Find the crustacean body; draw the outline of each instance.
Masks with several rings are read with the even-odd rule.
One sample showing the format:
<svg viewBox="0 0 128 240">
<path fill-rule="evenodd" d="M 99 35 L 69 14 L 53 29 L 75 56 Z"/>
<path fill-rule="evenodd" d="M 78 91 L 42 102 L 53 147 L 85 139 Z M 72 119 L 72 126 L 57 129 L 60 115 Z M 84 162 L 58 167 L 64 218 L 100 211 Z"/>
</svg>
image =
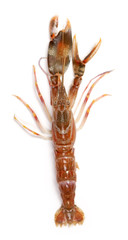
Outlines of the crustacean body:
<svg viewBox="0 0 128 240">
<path fill-rule="evenodd" d="M 85 97 L 78 114 L 76 120 L 74 120 L 74 116 L 72 112 L 72 109 L 74 105 L 78 90 L 81 83 L 85 68 L 86 63 L 92 58 L 97 51 L 100 45 L 101 39 L 94 47 L 91 51 L 84 59 L 85 60 L 80 60 L 75 35 L 72 42 L 72 37 L 71 28 L 69 20 L 67 20 L 66 28 L 58 32 L 57 30 L 58 26 L 58 17 L 56 16 L 51 19 L 50 24 L 50 38 L 51 38 L 48 49 L 48 55 L 47 57 L 49 73 L 48 75 L 42 68 L 39 60 L 39 64 L 41 68 L 46 75 L 49 83 L 51 95 L 51 104 L 53 111 L 53 115 L 51 117 L 37 83 L 35 68 L 33 65 L 35 80 L 35 86 L 43 107 L 49 120 L 51 121 L 52 125 L 52 129 L 50 130 L 44 128 L 41 123 L 37 115 L 31 107 L 23 101 L 20 97 L 16 96 L 31 112 L 38 126 L 42 133 L 38 133 L 30 129 L 24 125 L 14 116 L 15 120 L 24 128 L 29 132 L 44 139 L 49 139 L 53 141 L 54 150 L 55 154 L 55 159 L 57 179 L 62 199 L 62 205 L 55 215 L 55 221 L 56 225 L 61 225 L 83 223 L 84 218 L 84 214 L 81 209 L 76 206 L 74 200 L 75 196 L 76 182 L 76 169 L 78 166 L 76 163 L 74 153 L 74 144 L 76 136 L 76 123 L 82 118 L 81 122 L 78 129 L 82 128 L 89 114 L 91 108 L 94 103 L 105 96 L 109 94 L 105 94 L 97 98 L 91 102 L 82 119 L 83 112 L 92 90 L 98 81 L 105 75 L 111 71 L 100 74 L 91 80 L 85 88 L 76 108 L 76 110 L 81 101 L 83 95 L 85 91 L 89 86 L 90 83 L 94 80 Z M 74 74 L 74 80 L 72 85 L 69 90 L 69 92 L 67 95 L 64 85 L 64 74 L 68 67 L 70 62 L 71 56 L 72 58 Z"/>
</svg>

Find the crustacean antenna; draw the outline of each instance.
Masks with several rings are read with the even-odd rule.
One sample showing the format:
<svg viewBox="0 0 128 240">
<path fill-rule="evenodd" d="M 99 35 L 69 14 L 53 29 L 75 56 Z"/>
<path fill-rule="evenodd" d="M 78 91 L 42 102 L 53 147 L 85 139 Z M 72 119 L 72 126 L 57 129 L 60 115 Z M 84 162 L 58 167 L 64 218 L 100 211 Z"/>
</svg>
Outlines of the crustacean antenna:
<svg viewBox="0 0 128 240">
<path fill-rule="evenodd" d="M 65 61 L 65 57 L 62 57 L 62 81 L 61 84 L 63 88 L 64 82 L 64 75 Z M 64 44 L 64 32 L 62 32 L 62 44 Z"/>
</svg>

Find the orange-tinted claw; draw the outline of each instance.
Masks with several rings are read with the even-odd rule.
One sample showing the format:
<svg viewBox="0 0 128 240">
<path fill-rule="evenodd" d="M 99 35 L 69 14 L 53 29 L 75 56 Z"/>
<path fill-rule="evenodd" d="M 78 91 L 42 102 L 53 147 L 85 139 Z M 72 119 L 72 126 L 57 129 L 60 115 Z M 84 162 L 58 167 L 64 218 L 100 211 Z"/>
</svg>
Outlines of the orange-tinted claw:
<svg viewBox="0 0 128 240">
<path fill-rule="evenodd" d="M 74 73 L 75 75 L 80 77 L 83 76 L 85 69 L 85 65 L 80 58 L 78 52 L 78 47 L 76 39 L 76 34 L 73 39 L 73 44 L 72 53 L 73 67 Z"/>
<path fill-rule="evenodd" d="M 101 37 L 99 41 L 96 45 L 95 45 L 89 54 L 84 58 L 83 63 L 85 64 L 92 59 L 93 56 L 95 55 L 99 48 L 101 44 Z"/>
<path fill-rule="evenodd" d="M 54 39 L 57 34 L 58 30 L 57 32 L 58 24 L 58 16 L 54 16 L 51 20 L 49 25 L 49 29 L 50 35 L 51 40 Z"/>
<path fill-rule="evenodd" d="M 70 62 L 71 53 L 72 45 L 72 39 L 71 28 L 69 20 L 67 20 L 67 23 L 65 28 L 58 32 L 56 30 L 58 26 L 58 19 L 57 17 L 53 17 L 50 23 L 50 30 L 51 40 L 49 44 L 48 53 L 48 67 L 49 71 L 52 75 L 59 74 L 57 73 L 63 74 L 67 69 Z"/>
<path fill-rule="evenodd" d="M 93 57 L 98 50 L 100 46 L 101 42 L 101 38 L 99 41 L 94 47 L 91 51 L 84 59 L 85 60 L 81 60 L 79 56 L 77 43 L 76 38 L 76 34 L 73 39 L 72 55 L 73 67 L 75 77 L 74 80 L 73 84 L 70 88 L 69 93 L 69 99 L 71 104 L 71 108 L 72 108 L 75 102 L 75 100 L 77 96 L 78 90 L 82 80 L 82 76 L 84 75 L 85 70 L 85 66 L 88 61 Z"/>
<path fill-rule="evenodd" d="M 67 19 L 67 22 L 64 30 L 61 31 L 67 32 L 71 29 L 71 25 L 69 19 Z"/>
<path fill-rule="evenodd" d="M 73 58 L 73 64 L 74 74 L 80 77 L 81 76 L 83 76 L 85 69 L 85 64 L 95 55 L 99 48 L 101 44 L 101 38 L 99 41 L 93 48 L 89 54 L 83 59 L 85 60 L 81 60 L 78 53 L 78 48 L 76 38 L 76 34 L 73 39 L 73 50 L 72 54 Z"/>
</svg>

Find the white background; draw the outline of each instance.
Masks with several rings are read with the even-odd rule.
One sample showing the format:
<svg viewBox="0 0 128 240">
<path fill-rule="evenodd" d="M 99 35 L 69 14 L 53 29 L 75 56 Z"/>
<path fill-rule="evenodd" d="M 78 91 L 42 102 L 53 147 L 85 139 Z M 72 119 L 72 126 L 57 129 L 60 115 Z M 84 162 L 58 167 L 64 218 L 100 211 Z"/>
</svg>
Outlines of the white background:
<svg viewBox="0 0 128 240">
<path fill-rule="evenodd" d="M 1 35 L 0 40 L 0 135 L 1 142 L 0 147 L 0 240 L 18 240 L 65 239 L 108 240 L 119 239 L 128 240 L 128 149 L 127 145 L 128 139 L 128 63 L 128 13 L 127 1 L 109 0 L 105 1 L 101 0 L 77 1 L 24 0 L 20 1 L 13 0 L 9 1 L 1 1 L 0 8 L 0 31 Z M 39 86 L 48 106 L 49 110 L 51 111 L 49 100 L 49 87 L 45 76 L 38 67 L 38 59 L 42 56 L 47 56 L 47 48 L 49 41 L 49 22 L 52 16 L 58 14 L 63 27 L 67 17 L 69 18 L 72 26 L 72 34 L 76 34 L 81 58 L 85 57 L 101 36 L 102 44 L 96 56 L 87 64 L 85 74 L 79 91 L 78 100 L 82 91 L 90 79 L 101 72 L 108 70 L 115 69 L 111 74 L 106 76 L 95 86 L 89 100 L 89 104 L 95 98 L 105 93 L 111 93 L 112 97 L 107 97 L 101 100 L 93 106 L 88 119 L 83 129 L 77 135 L 75 146 L 75 156 L 80 168 L 77 172 L 76 204 L 83 209 L 85 216 L 85 223 L 81 226 L 77 226 L 57 228 L 54 223 L 54 214 L 61 204 L 55 173 L 55 167 L 52 144 L 48 141 L 33 137 L 24 131 L 13 119 L 14 112 L 21 119 L 32 124 L 32 128 L 37 131 L 36 126 L 30 112 L 11 94 L 16 94 L 23 98 L 26 102 L 32 106 L 46 127 L 51 127 L 46 118 L 34 89 L 32 67 L 35 63 L 37 73 Z M 71 84 L 73 78 L 72 67 L 71 65 L 65 76 L 65 83 L 67 87 Z M 43 65 L 47 69 L 45 59 Z"/>
</svg>

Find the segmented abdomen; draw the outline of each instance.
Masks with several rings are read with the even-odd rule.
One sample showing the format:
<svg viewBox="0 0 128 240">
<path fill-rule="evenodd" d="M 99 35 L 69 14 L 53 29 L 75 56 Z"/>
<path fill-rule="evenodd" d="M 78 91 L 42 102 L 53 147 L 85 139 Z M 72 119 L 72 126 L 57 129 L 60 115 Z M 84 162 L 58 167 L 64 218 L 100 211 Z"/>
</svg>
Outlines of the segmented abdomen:
<svg viewBox="0 0 128 240">
<path fill-rule="evenodd" d="M 71 127 L 67 128 L 69 129 L 63 133 L 59 133 L 57 128 L 55 122 L 54 122 L 52 127 L 55 156 L 56 166 L 57 182 L 58 182 L 61 195 L 63 201 L 63 205 L 65 209 L 70 209 L 74 207 L 74 202 L 76 183 L 76 166 L 74 154 L 74 150 L 73 146 L 75 141 L 76 133 L 75 123 L 73 118 L 72 117 L 71 123 Z"/>
<path fill-rule="evenodd" d="M 64 152 L 61 152 L 55 151 L 56 161 L 57 181 L 59 185 L 59 188 L 60 190 L 64 208 L 68 209 L 72 209 L 70 208 L 74 207 L 74 202 L 76 183 L 76 166 L 74 154 L 74 150 L 73 148 L 68 151 Z"/>
<path fill-rule="evenodd" d="M 57 178 L 58 183 L 62 181 L 71 180 L 77 181 L 76 180 L 76 167 L 74 153 L 74 149 L 72 149 L 66 152 L 61 152 L 55 151 L 56 162 Z"/>
</svg>

